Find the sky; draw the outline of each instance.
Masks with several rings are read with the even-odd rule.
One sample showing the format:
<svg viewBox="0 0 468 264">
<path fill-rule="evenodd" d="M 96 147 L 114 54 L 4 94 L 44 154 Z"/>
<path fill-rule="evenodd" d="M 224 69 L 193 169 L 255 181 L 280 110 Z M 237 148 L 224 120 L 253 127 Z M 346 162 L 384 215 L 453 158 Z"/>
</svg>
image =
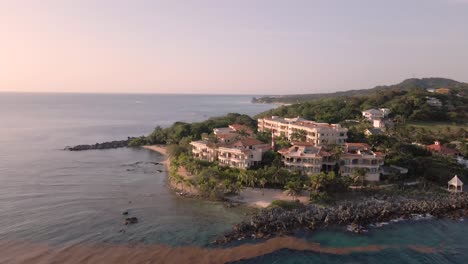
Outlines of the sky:
<svg viewBox="0 0 468 264">
<path fill-rule="evenodd" d="M 406 78 L 443 77 L 468 82 L 468 0 L 218 0 L 170 0 L 166 1 L 150 0 L 0 0 L 0 91 L 33 92 L 160 93 L 275 94 L 319 93 L 367 88 L 398 83 Z"/>
</svg>

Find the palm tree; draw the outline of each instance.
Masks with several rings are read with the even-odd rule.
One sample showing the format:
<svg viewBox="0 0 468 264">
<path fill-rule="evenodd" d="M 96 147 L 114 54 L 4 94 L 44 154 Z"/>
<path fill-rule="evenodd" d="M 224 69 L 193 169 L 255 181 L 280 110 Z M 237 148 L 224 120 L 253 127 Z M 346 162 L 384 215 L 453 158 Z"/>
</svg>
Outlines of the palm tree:
<svg viewBox="0 0 468 264">
<path fill-rule="evenodd" d="M 267 182 L 267 180 L 266 179 L 262 177 L 259 181 L 260 186 L 261 184 L 262 190 L 262 195 L 264 195 L 264 189 L 265 185 Z"/>
<path fill-rule="evenodd" d="M 248 178 L 247 172 L 243 170 L 242 171 L 241 170 L 237 176 L 238 181 L 242 184 L 246 186 L 247 186 Z"/>
<path fill-rule="evenodd" d="M 354 182 L 356 183 L 360 182 L 361 183 L 361 187 L 364 186 L 365 181 L 365 177 L 367 173 L 367 169 L 361 168 L 355 168 L 353 171 L 352 177 Z"/>
<path fill-rule="evenodd" d="M 291 196 L 293 200 L 296 200 L 297 195 L 299 194 L 301 189 L 300 187 L 300 183 L 297 181 L 289 181 L 285 186 L 285 193 L 290 196 Z"/>
<path fill-rule="evenodd" d="M 311 191 L 319 191 L 324 189 L 326 182 L 326 176 L 324 172 L 323 172 L 309 176 L 309 186 L 308 186 Z"/>
<path fill-rule="evenodd" d="M 299 141 L 304 142 L 306 141 L 307 132 L 304 130 L 300 129 L 295 131 L 291 134 L 291 140 L 295 141 Z"/>
</svg>

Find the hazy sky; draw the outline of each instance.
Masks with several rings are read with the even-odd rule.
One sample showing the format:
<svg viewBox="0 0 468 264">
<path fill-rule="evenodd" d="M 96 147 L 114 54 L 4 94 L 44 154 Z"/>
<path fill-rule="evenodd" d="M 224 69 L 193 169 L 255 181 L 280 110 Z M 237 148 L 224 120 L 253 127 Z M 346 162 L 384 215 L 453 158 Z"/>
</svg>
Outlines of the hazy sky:
<svg viewBox="0 0 468 264">
<path fill-rule="evenodd" d="M 296 0 L 231 0 L 187 0 L 183 1 L 131 0 L 30 0 L 0 0 L 0 91 L 122 92 L 175 93 L 220 93 L 269 94 L 308 93 L 367 88 L 382 84 L 393 84 L 410 77 L 445 77 L 468 82 L 468 0 Z"/>
</svg>

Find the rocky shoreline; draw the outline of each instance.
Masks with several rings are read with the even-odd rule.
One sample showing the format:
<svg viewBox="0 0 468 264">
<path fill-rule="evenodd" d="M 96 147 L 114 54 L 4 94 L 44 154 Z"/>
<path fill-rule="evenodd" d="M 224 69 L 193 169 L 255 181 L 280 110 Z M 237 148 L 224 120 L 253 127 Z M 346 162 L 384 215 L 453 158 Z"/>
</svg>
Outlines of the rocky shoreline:
<svg viewBox="0 0 468 264">
<path fill-rule="evenodd" d="M 344 226 L 348 226 L 348 230 L 359 233 L 368 225 L 380 222 L 386 222 L 395 219 L 410 219 L 416 215 L 430 215 L 436 218 L 442 218 L 446 217 L 457 219 L 468 215 L 468 195 L 464 193 L 459 194 L 441 195 L 423 199 L 399 197 L 386 197 L 383 199 L 373 199 L 357 202 L 346 201 L 331 207 L 320 207 L 316 205 L 308 205 L 300 209 L 287 210 L 279 207 L 265 209 L 254 215 L 248 220 L 235 225 L 231 231 L 215 241 L 218 244 L 224 244 L 234 240 L 253 239 L 260 239 L 267 238 L 278 235 L 286 235 L 302 229 L 314 230 L 339 225 Z"/>
<path fill-rule="evenodd" d="M 125 140 L 111 141 L 99 143 L 91 144 L 88 145 L 86 144 L 74 146 L 73 147 L 69 146 L 65 147 L 64 150 L 75 151 L 93 150 L 100 149 L 98 150 L 107 149 L 112 149 L 119 148 L 128 147 L 129 143 L 133 138 L 134 137 L 129 137 Z"/>
</svg>

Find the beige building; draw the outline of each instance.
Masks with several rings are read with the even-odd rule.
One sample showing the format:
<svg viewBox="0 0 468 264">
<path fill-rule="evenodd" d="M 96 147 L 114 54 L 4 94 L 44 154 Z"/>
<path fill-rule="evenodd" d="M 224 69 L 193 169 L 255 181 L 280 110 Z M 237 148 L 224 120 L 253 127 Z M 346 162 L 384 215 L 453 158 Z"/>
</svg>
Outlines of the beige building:
<svg viewBox="0 0 468 264">
<path fill-rule="evenodd" d="M 371 121 L 376 120 L 378 120 L 386 118 L 390 113 L 391 112 L 390 109 L 386 108 L 382 108 L 378 109 L 369 109 L 362 112 L 362 116 Z"/>
<path fill-rule="evenodd" d="M 213 143 L 206 140 L 203 140 L 199 141 L 193 141 L 189 144 L 192 145 L 192 154 L 194 158 L 201 160 L 212 162 L 216 160 L 217 158 L 217 152 L 216 145 Z"/>
<path fill-rule="evenodd" d="M 243 138 L 231 144 L 223 146 L 218 147 L 218 155 L 219 164 L 222 165 L 239 168 L 241 169 L 245 169 L 258 164 L 262 161 L 263 154 L 270 149 L 270 146 L 256 139 L 252 138 Z"/>
<path fill-rule="evenodd" d="M 290 171 L 300 171 L 304 174 L 316 174 L 322 171 L 331 171 L 336 163 L 331 153 L 329 153 L 323 150 L 323 147 L 317 147 L 310 143 L 294 143 L 296 144 L 287 149 L 282 149 L 277 152 L 281 154 L 283 163 L 286 169 Z"/>
<path fill-rule="evenodd" d="M 306 142 L 312 143 L 314 145 L 319 146 L 329 144 L 344 144 L 347 139 L 347 129 L 342 127 L 338 124 L 320 123 L 303 119 L 299 117 L 295 118 L 285 118 L 274 116 L 271 118 L 266 118 L 258 119 L 258 132 L 271 132 L 274 137 L 285 137 L 290 141 L 293 133 L 302 130 L 306 132 Z"/>
<path fill-rule="evenodd" d="M 254 138 L 241 138 L 232 143 L 228 144 L 224 143 L 220 144 L 215 144 L 208 141 L 195 141 L 190 143 L 192 146 L 192 153 L 194 158 L 211 162 L 218 161 L 220 165 L 234 167 L 241 169 L 246 169 L 258 164 L 262 161 L 263 154 L 270 149 L 270 146 Z"/>
<path fill-rule="evenodd" d="M 381 166 L 384 164 L 384 155 L 379 152 L 373 152 L 367 144 L 361 143 L 346 143 L 345 146 L 344 153 L 340 157 L 340 171 L 341 175 L 346 176 L 351 176 L 357 168 L 362 168 L 367 170 L 366 177 L 366 181 L 379 181 L 380 179 Z"/>
</svg>

